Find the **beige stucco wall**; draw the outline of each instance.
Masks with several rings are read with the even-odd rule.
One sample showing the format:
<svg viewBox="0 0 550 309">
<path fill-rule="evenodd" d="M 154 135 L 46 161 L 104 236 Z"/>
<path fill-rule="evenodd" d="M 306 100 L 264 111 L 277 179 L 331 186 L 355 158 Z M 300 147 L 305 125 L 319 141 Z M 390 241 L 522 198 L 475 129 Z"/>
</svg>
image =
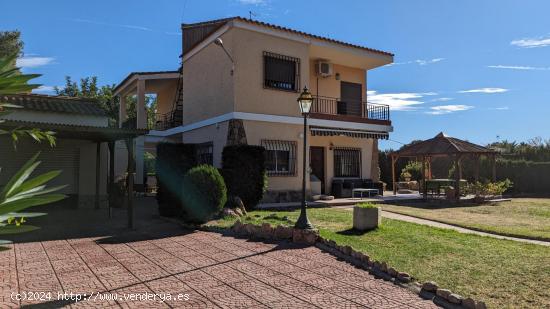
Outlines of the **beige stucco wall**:
<svg viewBox="0 0 550 309">
<path fill-rule="evenodd" d="M 213 43 L 212 43 L 186 60 L 183 65 L 183 125 L 189 124 L 234 111 L 234 76 L 231 76 L 232 63 L 222 49 Z M 229 31 L 222 36 L 226 49 L 233 54 L 233 32 Z"/>
<path fill-rule="evenodd" d="M 257 113 L 277 115 L 294 116 L 299 116 L 299 109 L 296 100 L 299 93 L 272 89 L 264 88 L 263 53 L 265 51 L 292 57 L 300 58 L 300 87 L 309 86 L 309 53 L 307 44 L 288 40 L 264 34 L 243 29 L 234 29 L 230 30 L 233 34 L 233 49 L 236 66 L 235 74 L 236 100 L 236 105 L 235 110 L 241 112 Z"/>
<path fill-rule="evenodd" d="M 11 139 L 5 136 L 0 137 L 0 144 L 2 148 L 0 155 L 0 165 L 2 168 L 2 173 L 0 173 L 0 187 L 5 184 L 10 177 L 29 159 L 38 152 L 41 151 L 38 160 L 42 162 L 31 176 L 35 176 L 53 170 L 61 170 L 61 174 L 47 184 L 50 186 L 68 185 L 59 192 L 66 194 L 76 194 L 84 196 L 93 196 L 95 193 L 96 143 L 84 140 L 66 139 L 57 139 L 56 146 L 52 148 L 46 143 L 37 143 L 29 138 L 23 138 L 18 142 L 16 151 L 13 149 Z M 108 163 L 108 147 L 104 144 L 101 149 L 100 184 L 100 195 L 106 195 L 106 187 Z"/>
<path fill-rule="evenodd" d="M 59 124 L 76 125 L 85 126 L 104 127 L 108 126 L 108 117 L 104 116 L 97 116 L 74 114 L 64 113 L 44 112 L 29 110 L 13 110 L 12 112 L 0 118 L 5 119 L 36 122 L 43 123 L 50 123 Z"/>
<path fill-rule="evenodd" d="M 228 122 L 221 122 L 217 124 L 203 127 L 198 129 L 193 130 L 182 133 L 182 143 L 202 143 L 213 142 L 213 163 L 215 167 L 221 168 L 221 158 L 223 149 L 226 145 L 228 126 Z"/>
<path fill-rule="evenodd" d="M 331 182 L 334 176 L 334 151 L 329 149 L 332 142 L 334 148 L 342 147 L 357 148 L 361 149 L 361 178 L 373 178 L 371 159 L 372 161 L 372 155 L 373 139 L 363 139 L 340 136 L 312 136 L 310 139 L 310 146 L 317 146 L 324 147 L 325 151 L 325 183 L 326 193 L 331 193 Z"/>
<path fill-rule="evenodd" d="M 261 145 L 261 139 L 272 140 L 291 141 L 296 142 L 297 146 L 296 157 L 296 171 L 295 175 L 287 176 L 273 176 L 268 178 L 268 190 L 300 190 L 302 185 L 302 176 L 303 137 L 302 139 L 303 126 L 278 123 L 274 123 L 257 121 L 244 121 L 244 125 L 247 137 L 248 144 L 253 145 Z M 309 188 L 309 179 L 306 178 L 307 182 L 306 187 Z M 309 157 L 309 152 L 305 154 Z"/>
<path fill-rule="evenodd" d="M 317 76 L 316 69 L 316 64 L 317 60 L 313 59 L 310 62 L 310 90 L 312 94 L 322 96 L 334 98 L 341 98 L 340 90 L 340 85 L 341 81 L 362 84 L 362 89 L 363 101 L 366 101 L 366 71 L 362 69 L 349 67 L 336 64 L 333 64 L 333 75 L 325 78 Z M 340 73 L 340 80 L 336 80 L 336 73 Z"/>
<path fill-rule="evenodd" d="M 156 93 L 157 97 L 157 114 L 165 114 L 171 112 L 176 98 L 177 92 L 177 80 L 167 80 L 162 88 L 158 89 Z"/>
</svg>

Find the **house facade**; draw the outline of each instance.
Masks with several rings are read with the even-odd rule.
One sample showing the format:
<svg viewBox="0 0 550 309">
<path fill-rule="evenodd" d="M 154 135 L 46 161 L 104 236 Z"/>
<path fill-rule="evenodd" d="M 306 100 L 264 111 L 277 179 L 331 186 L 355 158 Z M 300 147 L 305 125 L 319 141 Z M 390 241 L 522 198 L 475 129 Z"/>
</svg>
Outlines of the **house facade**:
<svg viewBox="0 0 550 309">
<path fill-rule="evenodd" d="M 154 145 L 160 141 L 167 141 L 199 144 L 197 156 L 206 162 L 221 168 L 221 152 L 226 145 L 240 143 L 265 146 L 266 150 L 266 164 L 269 178 L 266 202 L 297 200 L 300 196 L 303 142 L 303 119 L 296 99 L 305 86 L 315 96 L 308 123 L 307 168 L 309 175 L 306 186 L 312 194 L 331 194 L 332 180 L 342 178 L 358 178 L 378 180 L 378 139 L 386 139 L 392 130 L 388 106 L 367 103 L 367 71 L 393 62 L 393 54 L 239 17 L 198 23 L 182 25 L 182 72 L 133 73 L 117 87 L 116 92 L 124 103 L 124 96 L 138 94 L 137 127 L 145 128 L 146 124 L 143 94 L 157 93 L 157 114 L 154 128 L 144 137 L 137 151 L 154 151 Z M 124 107 L 121 103 L 121 120 L 125 120 Z"/>
</svg>

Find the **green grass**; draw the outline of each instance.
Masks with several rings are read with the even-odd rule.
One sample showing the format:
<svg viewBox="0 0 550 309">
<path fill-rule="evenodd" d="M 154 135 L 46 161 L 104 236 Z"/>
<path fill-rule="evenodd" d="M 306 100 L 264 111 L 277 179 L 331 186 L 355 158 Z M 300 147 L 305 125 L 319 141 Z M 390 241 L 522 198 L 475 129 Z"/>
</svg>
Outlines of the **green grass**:
<svg viewBox="0 0 550 309">
<path fill-rule="evenodd" d="M 420 281 L 434 280 L 442 286 L 462 295 L 486 301 L 489 306 L 495 308 L 541 308 L 550 306 L 550 260 L 550 247 L 520 243 L 468 234 L 463 234 L 450 230 L 441 229 L 388 219 L 384 219 L 381 228 L 359 235 L 351 232 L 352 224 L 352 212 L 344 209 L 308 209 L 309 219 L 319 229 L 322 236 L 366 253 L 376 260 L 385 261 L 398 270 L 407 272 Z M 268 222 L 272 224 L 293 225 L 299 214 L 299 211 L 287 212 L 254 211 L 249 213 L 246 222 L 255 223 Z M 227 218 L 209 223 L 229 228 L 234 222 L 235 218 Z"/>
<path fill-rule="evenodd" d="M 519 199 L 514 199 L 510 202 L 503 202 L 492 205 L 453 207 L 439 203 L 417 203 L 404 206 L 388 205 L 382 205 L 383 210 L 387 210 L 399 213 L 438 221 L 500 234 L 519 237 L 546 240 L 550 240 L 550 199 L 540 198 L 521 198 Z"/>
</svg>

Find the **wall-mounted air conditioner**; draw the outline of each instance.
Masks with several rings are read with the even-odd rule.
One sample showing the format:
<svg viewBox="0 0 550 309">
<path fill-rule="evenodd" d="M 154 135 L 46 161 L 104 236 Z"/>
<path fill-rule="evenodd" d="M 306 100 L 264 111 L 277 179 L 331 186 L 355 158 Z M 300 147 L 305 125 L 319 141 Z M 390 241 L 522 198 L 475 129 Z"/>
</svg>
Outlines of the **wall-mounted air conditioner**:
<svg viewBox="0 0 550 309">
<path fill-rule="evenodd" d="M 317 61 L 316 68 L 317 75 L 323 77 L 327 77 L 332 76 L 333 72 L 332 64 L 330 62 L 322 60 L 318 60 L 320 61 Z"/>
</svg>

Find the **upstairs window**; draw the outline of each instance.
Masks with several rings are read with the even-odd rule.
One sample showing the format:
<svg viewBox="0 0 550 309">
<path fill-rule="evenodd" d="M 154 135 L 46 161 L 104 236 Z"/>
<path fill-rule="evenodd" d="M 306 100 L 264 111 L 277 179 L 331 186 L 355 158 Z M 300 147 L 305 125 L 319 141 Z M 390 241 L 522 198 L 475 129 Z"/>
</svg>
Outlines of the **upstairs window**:
<svg viewBox="0 0 550 309">
<path fill-rule="evenodd" d="M 265 160 L 267 172 L 269 176 L 291 176 L 295 175 L 296 157 L 296 142 L 290 141 L 266 140 L 262 140 L 261 144 L 266 150 L 266 156 Z"/>
<path fill-rule="evenodd" d="M 336 148 L 333 150 L 334 154 L 334 177 L 360 177 L 361 173 L 361 150 L 354 148 Z"/>
<path fill-rule="evenodd" d="M 264 87 L 269 88 L 290 91 L 299 91 L 299 73 L 300 63 L 298 58 L 266 52 L 263 53 L 264 65 Z"/>
<path fill-rule="evenodd" d="M 196 156 L 198 164 L 204 164 L 213 165 L 213 143 L 211 142 L 206 142 L 208 143 L 197 144 L 195 149 L 196 151 Z"/>
</svg>

